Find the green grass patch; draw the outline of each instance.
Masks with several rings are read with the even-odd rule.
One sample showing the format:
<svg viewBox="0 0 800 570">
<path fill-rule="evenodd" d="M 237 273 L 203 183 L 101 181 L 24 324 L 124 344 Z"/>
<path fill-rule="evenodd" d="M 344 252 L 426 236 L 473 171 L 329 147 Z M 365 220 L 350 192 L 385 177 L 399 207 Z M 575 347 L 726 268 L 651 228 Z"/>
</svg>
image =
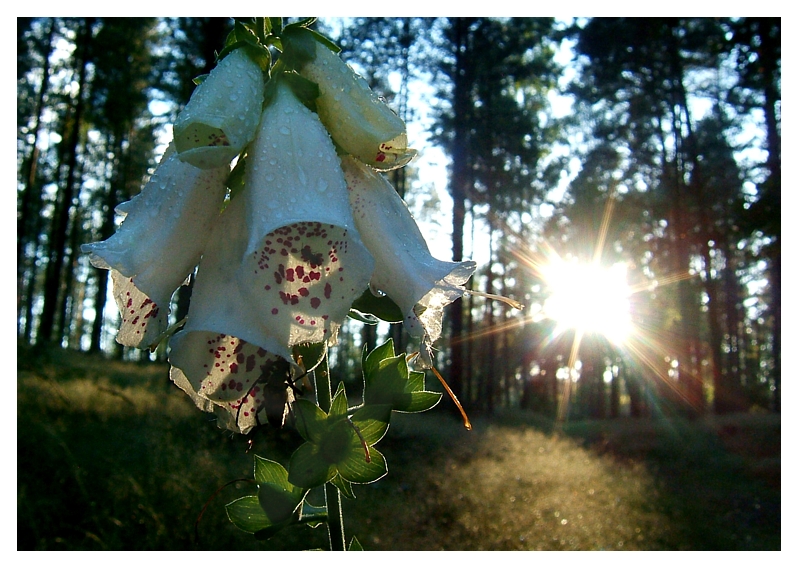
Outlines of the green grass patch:
<svg viewBox="0 0 800 570">
<path fill-rule="evenodd" d="M 388 435 L 377 446 L 386 456 L 389 474 L 373 485 L 355 486 L 356 499 L 343 501 L 347 538 L 355 534 L 366 549 L 403 550 L 780 550 L 780 416 L 736 416 L 705 420 L 622 420 L 574 423 L 558 436 L 544 419 L 519 413 L 505 415 L 490 422 L 474 418 L 475 430 L 467 433 L 456 418 L 435 411 L 413 415 L 395 414 Z M 256 492 L 254 483 L 231 481 L 252 477 L 253 453 L 284 462 L 300 440 L 290 432 L 257 434 L 248 453 L 250 438 L 223 432 L 168 381 L 165 364 L 121 363 L 75 352 L 18 348 L 17 407 L 18 549 L 242 550 L 247 549 L 289 550 L 328 547 L 325 528 L 287 528 L 267 542 L 257 542 L 228 522 L 223 506 L 237 497 Z M 195 531 L 195 522 L 209 500 L 208 507 Z"/>
</svg>

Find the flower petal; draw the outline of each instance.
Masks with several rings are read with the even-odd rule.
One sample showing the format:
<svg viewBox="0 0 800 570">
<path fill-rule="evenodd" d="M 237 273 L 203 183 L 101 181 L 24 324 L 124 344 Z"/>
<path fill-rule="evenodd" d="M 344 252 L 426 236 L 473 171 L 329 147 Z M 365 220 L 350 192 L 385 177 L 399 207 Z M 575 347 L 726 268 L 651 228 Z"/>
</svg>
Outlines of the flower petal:
<svg viewBox="0 0 800 570">
<path fill-rule="evenodd" d="M 166 315 L 171 296 L 197 265 L 214 221 L 218 216 L 225 192 L 225 180 L 229 171 L 227 167 L 210 170 L 202 170 L 180 161 L 175 154 L 169 151 L 141 192 L 131 200 L 117 207 L 117 211 L 125 215 L 124 221 L 115 234 L 105 241 L 82 245 L 82 251 L 89 254 L 89 261 L 98 268 L 115 270 L 120 274 L 114 278 L 114 295 L 123 317 L 123 326 L 116 340 L 127 346 L 145 347 L 155 341 L 166 326 Z M 150 301 L 158 308 L 158 326 L 150 326 L 151 318 L 136 319 L 151 314 Z"/>
<path fill-rule="evenodd" d="M 380 170 L 389 170 L 403 166 L 416 155 L 416 151 L 407 147 L 407 135 L 405 122 L 385 104 L 369 87 L 366 81 L 358 75 L 336 54 L 320 43 L 315 42 L 315 58 L 303 66 L 300 72 L 302 76 L 319 84 L 320 94 L 316 102 L 319 117 L 337 143 L 350 154 L 362 161 Z"/>
<path fill-rule="evenodd" d="M 291 382 L 298 373 L 299 367 L 257 346 L 232 336 L 204 331 L 182 332 L 174 336 L 170 344 L 171 348 L 170 360 L 173 366 L 169 374 L 174 383 L 190 396 L 198 407 L 205 411 L 217 411 L 220 427 L 245 434 L 258 425 L 270 423 L 278 427 L 282 426 L 287 416 L 289 405 L 294 399 Z"/>
<path fill-rule="evenodd" d="M 363 241 L 375 258 L 375 270 L 370 281 L 371 288 L 386 294 L 404 311 L 406 329 L 414 336 L 425 336 L 428 343 L 437 340 L 441 334 L 441 324 L 444 307 L 465 293 L 463 285 L 477 268 L 474 261 L 453 262 L 438 260 L 432 257 L 426 242 L 406 205 L 388 181 L 372 169 L 351 157 L 344 157 L 341 163 L 348 187 L 355 222 Z"/>
<path fill-rule="evenodd" d="M 249 152 L 245 185 L 241 198 L 246 201 L 249 233 L 245 262 L 239 270 L 240 287 L 248 301 L 269 320 L 271 333 L 286 346 L 307 342 L 315 343 L 332 338 L 355 300 L 366 287 L 375 262 L 360 240 L 351 214 L 347 190 L 336 153 L 329 136 L 317 117 L 296 98 L 288 86 L 281 84 L 272 103 L 263 114 L 260 130 Z"/>
<path fill-rule="evenodd" d="M 187 105 L 177 118 L 173 128 L 175 144 L 181 159 L 200 168 L 214 168 L 229 164 L 253 138 L 261 112 L 264 85 L 262 69 L 249 57 L 244 49 L 236 49 L 220 62 L 194 91 Z"/>
</svg>

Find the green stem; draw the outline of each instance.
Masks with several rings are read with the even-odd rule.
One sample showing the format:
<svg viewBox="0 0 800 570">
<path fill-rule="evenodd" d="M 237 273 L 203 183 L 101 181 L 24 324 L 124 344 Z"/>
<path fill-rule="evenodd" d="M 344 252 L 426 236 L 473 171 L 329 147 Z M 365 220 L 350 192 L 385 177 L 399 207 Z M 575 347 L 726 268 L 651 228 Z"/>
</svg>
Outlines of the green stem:
<svg viewBox="0 0 800 570">
<path fill-rule="evenodd" d="M 340 490 L 329 482 L 325 484 L 325 497 L 328 515 L 328 527 L 330 546 L 331 551 L 346 551 L 346 546 Z"/>
<path fill-rule="evenodd" d="M 336 486 L 329 482 L 324 487 L 326 507 L 328 515 L 327 524 L 331 551 L 345 551 L 346 547 L 340 492 Z M 332 398 L 331 383 L 328 364 L 327 350 L 322 361 L 316 369 L 314 375 L 316 389 L 317 403 L 324 412 L 330 413 Z"/>
</svg>

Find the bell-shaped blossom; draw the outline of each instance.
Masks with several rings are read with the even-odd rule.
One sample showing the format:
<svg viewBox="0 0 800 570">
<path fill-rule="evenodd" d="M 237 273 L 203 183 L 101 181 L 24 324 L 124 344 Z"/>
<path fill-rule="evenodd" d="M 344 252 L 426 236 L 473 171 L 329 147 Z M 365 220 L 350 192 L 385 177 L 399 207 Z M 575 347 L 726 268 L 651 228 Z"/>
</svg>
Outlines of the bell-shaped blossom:
<svg viewBox="0 0 800 570">
<path fill-rule="evenodd" d="M 286 402 L 285 385 L 269 381 L 278 362 L 292 362 L 292 346 L 303 343 L 332 342 L 353 301 L 366 289 L 375 261 L 362 243 L 352 217 L 346 185 L 333 144 L 317 116 L 305 107 L 283 83 L 263 114 L 259 131 L 248 151 L 244 189 L 231 200 L 215 226 L 199 268 L 186 325 L 170 342 L 173 379 L 204 409 L 221 408 L 237 419 L 225 425 L 240 430 L 251 428 L 263 406 L 275 408 Z M 258 402 L 268 388 L 273 391 L 272 397 Z M 250 393 L 258 387 L 261 395 Z"/>
<path fill-rule="evenodd" d="M 211 234 L 208 247 L 199 266 L 186 325 L 170 340 L 171 379 L 190 396 L 201 410 L 218 412 L 220 427 L 244 433 L 259 423 L 264 423 L 278 415 L 282 422 L 284 406 L 289 402 L 291 392 L 287 384 L 292 363 L 290 351 L 272 335 L 271 325 L 276 319 L 248 300 L 236 276 L 244 261 L 248 235 L 244 197 L 238 196 L 232 200 L 220 217 Z"/>
<path fill-rule="evenodd" d="M 350 194 L 350 201 L 356 226 L 365 244 L 375 258 L 375 269 L 370 281 L 373 292 L 387 294 L 403 310 L 405 328 L 412 336 L 423 337 L 423 363 L 431 343 L 440 338 L 444 307 L 466 293 L 463 285 L 476 270 L 475 261 L 454 262 L 438 260 L 432 256 L 425 240 L 405 203 L 386 179 L 374 170 L 351 157 L 343 157 L 342 167 Z"/>
<path fill-rule="evenodd" d="M 262 70 L 247 54 L 245 49 L 240 48 L 227 55 L 195 89 L 187 105 L 179 115 L 173 127 L 174 141 L 181 159 L 200 168 L 214 168 L 229 164 L 254 137 L 261 112 L 264 94 L 264 83 Z"/>
<path fill-rule="evenodd" d="M 302 76 L 318 84 L 320 93 L 316 101 L 317 111 L 321 120 L 339 146 L 360 160 L 380 170 L 389 170 L 403 166 L 415 156 L 416 151 L 407 147 L 407 135 L 405 122 L 395 113 L 372 91 L 364 78 L 358 75 L 336 54 L 319 42 L 315 42 L 315 58 L 299 69 Z"/>
<path fill-rule="evenodd" d="M 141 192 L 129 201 L 117 206 L 117 212 L 125 216 L 122 226 L 106 241 L 82 245 L 82 251 L 89 254 L 89 260 L 95 267 L 112 270 L 113 294 L 122 316 L 122 322 L 117 338 L 122 345 L 142 348 L 151 345 L 167 327 L 168 305 L 174 291 L 185 281 L 199 261 L 214 222 L 218 215 L 226 192 L 225 181 L 230 168 L 202 170 L 179 160 L 170 147 L 156 170 Z"/>
</svg>

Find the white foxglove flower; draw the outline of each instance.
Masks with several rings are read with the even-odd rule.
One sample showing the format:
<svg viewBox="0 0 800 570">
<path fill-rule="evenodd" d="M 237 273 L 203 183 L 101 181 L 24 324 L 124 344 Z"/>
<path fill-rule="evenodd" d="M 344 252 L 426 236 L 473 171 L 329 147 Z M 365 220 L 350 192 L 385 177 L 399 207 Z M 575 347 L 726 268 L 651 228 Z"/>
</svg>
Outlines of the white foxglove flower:
<svg viewBox="0 0 800 570">
<path fill-rule="evenodd" d="M 279 85 L 274 99 L 264 111 L 258 133 L 248 152 L 244 189 L 232 199 L 216 225 L 198 271 L 186 326 L 171 341 L 172 378 L 204 409 L 220 408 L 234 419 L 223 425 L 241 432 L 258 422 L 260 408 L 280 408 L 289 398 L 285 385 L 272 380 L 276 367 L 292 361 L 292 346 L 303 343 L 332 342 L 352 303 L 366 288 L 375 263 L 360 239 L 351 214 L 347 189 L 333 144 L 318 118 L 301 103 L 287 86 Z M 255 388 L 272 391 L 272 397 L 259 402 L 260 395 L 250 393 Z"/>
<path fill-rule="evenodd" d="M 181 159 L 200 168 L 214 168 L 229 164 L 254 137 L 261 113 L 264 94 L 264 83 L 262 70 L 247 54 L 245 49 L 240 48 L 232 52 L 219 63 L 204 81 L 197 86 L 184 110 L 180 113 L 173 127 L 174 141 Z"/>
<path fill-rule="evenodd" d="M 116 339 L 122 345 L 143 348 L 151 345 L 167 327 L 168 305 L 175 290 L 185 281 L 199 261 L 214 221 L 218 216 L 226 192 L 225 181 L 230 169 L 226 167 L 209 170 L 202 170 L 180 161 L 170 148 L 140 194 L 117 207 L 117 212 L 126 216 L 117 232 L 105 241 L 82 245 L 82 252 L 90 254 L 89 260 L 95 267 L 111 270 L 115 300 L 122 315 L 122 324 Z"/>
<path fill-rule="evenodd" d="M 316 101 L 317 111 L 321 120 L 339 146 L 360 160 L 380 170 L 389 170 L 403 166 L 415 156 L 416 151 L 407 147 L 407 135 L 405 122 L 384 103 L 370 88 L 366 81 L 358 75 L 336 54 L 319 42 L 315 42 L 315 58 L 303 66 L 298 73 L 319 85 L 320 94 Z"/>
<path fill-rule="evenodd" d="M 441 336 L 443 308 L 466 293 L 463 285 L 476 270 L 475 261 L 454 262 L 438 260 L 432 256 L 425 240 L 405 203 L 386 179 L 381 175 L 352 157 L 343 157 L 342 167 L 350 194 L 350 201 L 355 222 L 363 241 L 375 258 L 375 270 L 370 281 L 371 290 L 388 295 L 403 311 L 405 329 L 413 336 L 422 337 L 424 362 L 431 343 Z"/>
</svg>

